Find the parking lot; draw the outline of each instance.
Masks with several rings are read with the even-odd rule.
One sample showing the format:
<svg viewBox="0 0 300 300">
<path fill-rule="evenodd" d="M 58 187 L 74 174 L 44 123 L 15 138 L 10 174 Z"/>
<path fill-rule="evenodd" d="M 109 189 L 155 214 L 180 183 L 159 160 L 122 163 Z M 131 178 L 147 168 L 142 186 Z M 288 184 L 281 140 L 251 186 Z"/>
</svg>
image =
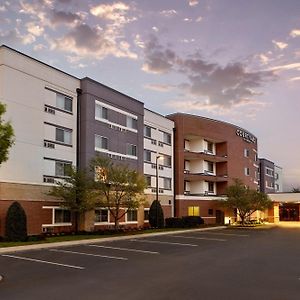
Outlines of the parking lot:
<svg viewBox="0 0 300 300">
<path fill-rule="evenodd" d="M 176 233 L 160 236 L 148 236 L 108 242 L 91 243 L 83 245 L 8 253 L 0 255 L 0 274 L 5 278 L 0 284 L 0 299 L 163 299 L 269 299 L 299 299 L 300 291 L 300 229 L 279 229 L 253 230 L 229 229 Z"/>
</svg>

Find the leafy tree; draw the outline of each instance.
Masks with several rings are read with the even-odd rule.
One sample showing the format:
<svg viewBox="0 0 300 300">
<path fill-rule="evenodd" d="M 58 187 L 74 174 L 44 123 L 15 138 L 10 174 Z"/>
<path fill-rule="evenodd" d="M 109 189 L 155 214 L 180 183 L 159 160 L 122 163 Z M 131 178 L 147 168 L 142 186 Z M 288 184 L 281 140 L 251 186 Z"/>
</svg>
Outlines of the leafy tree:
<svg viewBox="0 0 300 300">
<path fill-rule="evenodd" d="M 75 231 L 78 232 L 79 230 L 80 219 L 83 214 L 88 211 L 95 208 L 97 203 L 96 200 L 96 195 L 93 189 L 93 181 L 90 177 L 85 170 L 79 170 L 72 166 L 67 172 L 68 176 L 62 182 L 58 182 L 52 189 L 49 193 L 49 195 L 59 198 L 63 200 L 61 206 L 66 208 L 70 210 L 75 216 Z"/>
<path fill-rule="evenodd" d="M 136 209 L 145 202 L 144 195 L 145 181 L 143 176 L 136 171 L 131 169 L 127 166 L 113 163 L 113 161 L 109 159 L 98 156 L 91 161 L 91 167 L 95 174 L 95 182 L 94 186 L 99 198 L 99 206 L 107 208 L 113 217 L 114 221 L 115 229 L 119 229 L 119 221 L 129 210 Z"/>
<path fill-rule="evenodd" d="M 152 227 L 159 228 L 163 228 L 164 226 L 164 216 L 162 208 L 160 203 L 159 200 L 154 200 L 151 205 L 150 207 L 149 214 L 149 222 L 151 226 Z"/>
<path fill-rule="evenodd" d="M 245 186 L 241 180 L 236 179 L 233 185 L 229 186 L 226 191 L 227 199 L 224 203 L 225 207 L 232 209 L 237 209 L 237 213 L 241 220 L 243 226 L 247 218 L 251 216 L 251 214 L 258 210 L 262 211 L 268 208 L 272 207 L 272 202 L 267 195 L 258 191 L 249 188 Z"/>
<path fill-rule="evenodd" d="M 2 115 L 6 112 L 6 108 L 4 104 L 0 103 L 0 164 L 3 162 L 7 161 L 8 159 L 9 148 L 13 145 L 14 141 L 14 132 L 10 122 L 6 122 L 2 119 Z"/>
<path fill-rule="evenodd" d="M 26 215 L 24 210 L 21 205 L 17 202 L 13 202 L 7 211 L 5 229 L 5 235 L 8 241 L 26 241 L 27 237 L 27 226 Z"/>
</svg>

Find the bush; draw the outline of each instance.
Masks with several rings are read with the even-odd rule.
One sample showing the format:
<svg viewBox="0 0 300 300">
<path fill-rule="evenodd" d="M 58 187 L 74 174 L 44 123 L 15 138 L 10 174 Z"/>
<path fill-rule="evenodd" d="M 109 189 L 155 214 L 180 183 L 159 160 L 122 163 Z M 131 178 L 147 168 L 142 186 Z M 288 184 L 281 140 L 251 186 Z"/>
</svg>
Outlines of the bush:
<svg viewBox="0 0 300 300">
<path fill-rule="evenodd" d="M 182 217 L 183 227 L 187 227 L 188 228 L 192 227 L 196 227 L 200 225 L 204 224 L 204 220 L 199 216 L 184 216 L 186 217 Z"/>
<path fill-rule="evenodd" d="M 160 203 L 158 200 L 154 200 L 151 205 L 150 207 L 149 214 L 149 222 L 151 226 L 152 227 L 159 228 L 163 228 L 164 226 L 164 216 L 162 208 Z"/>
<path fill-rule="evenodd" d="M 5 236 L 8 241 L 26 241 L 27 239 L 27 226 L 26 215 L 24 210 L 21 205 L 17 202 L 14 202 L 9 208 L 7 212 L 6 218 L 5 231 Z"/>
<path fill-rule="evenodd" d="M 166 218 L 165 221 L 165 226 L 168 228 L 183 228 L 183 222 L 182 218 L 179 218 L 173 217 L 171 218 Z"/>
</svg>

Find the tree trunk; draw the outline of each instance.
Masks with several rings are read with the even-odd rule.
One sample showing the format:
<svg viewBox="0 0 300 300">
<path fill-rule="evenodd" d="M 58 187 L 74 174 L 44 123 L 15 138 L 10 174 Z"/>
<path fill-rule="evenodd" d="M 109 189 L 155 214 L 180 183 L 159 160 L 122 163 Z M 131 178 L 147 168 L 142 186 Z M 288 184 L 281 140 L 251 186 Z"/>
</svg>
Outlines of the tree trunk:
<svg viewBox="0 0 300 300">
<path fill-rule="evenodd" d="M 74 219 L 75 223 L 75 233 L 78 234 L 79 228 L 79 214 L 76 210 L 74 214 L 75 214 L 75 221 Z"/>
</svg>

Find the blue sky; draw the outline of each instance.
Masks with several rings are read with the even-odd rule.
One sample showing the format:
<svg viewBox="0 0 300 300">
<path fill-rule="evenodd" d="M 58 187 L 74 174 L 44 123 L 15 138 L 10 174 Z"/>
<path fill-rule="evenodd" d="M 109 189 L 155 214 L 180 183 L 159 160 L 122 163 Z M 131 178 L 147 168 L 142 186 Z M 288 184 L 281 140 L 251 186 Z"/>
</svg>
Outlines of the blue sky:
<svg viewBox="0 0 300 300">
<path fill-rule="evenodd" d="M 283 167 L 286 189 L 292 186 L 300 186 L 300 141 L 299 136 L 300 120 L 299 116 L 300 108 L 300 0 L 189 0 L 89 1 L 67 0 L 31 0 L 5 1 L 1 0 L 0 5 L 0 44 L 5 44 L 63 70 L 79 77 L 90 77 L 144 102 L 147 108 L 166 114 L 177 111 L 190 113 L 227 121 L 243 127 L 258 137 L 259 156 L 269 159 Z"/>
</svg>

